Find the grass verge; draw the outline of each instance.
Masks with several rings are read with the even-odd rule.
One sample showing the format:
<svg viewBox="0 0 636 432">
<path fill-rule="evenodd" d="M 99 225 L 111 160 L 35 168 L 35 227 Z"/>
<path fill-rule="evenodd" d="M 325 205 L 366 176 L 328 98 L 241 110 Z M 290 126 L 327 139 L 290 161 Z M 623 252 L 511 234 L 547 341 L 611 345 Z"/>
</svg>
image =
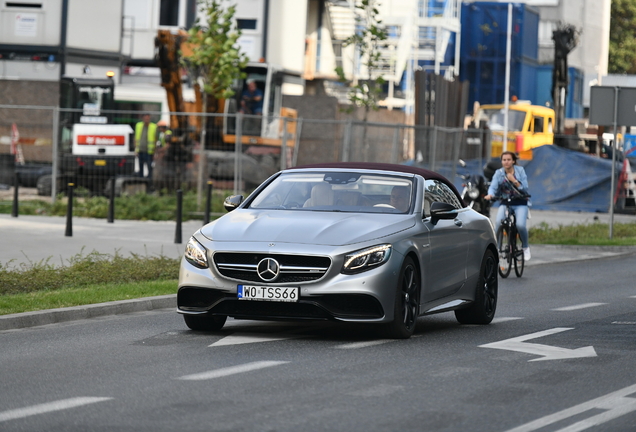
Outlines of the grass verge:
<svg viewBox="0 0 636 432">
<path fill-rule="evenodd" d="M 53 290 L 46 290 L 0 296 L 0 315 L 10 314 L 58 308 L 76 306 L 121 300 L 172 294 L 176 293 L 178 280 L 174 280 L 154 281 L 118 284 L 110 284 L 90 285 L 79 288 L 65 288 Z"/>
<path fill-rule="evenodd" d="M 545 223 L 542 223 L 537 226 L 529 229 L 529 240 L 531 244 L 575 245 L 602 246 L 636 246 L 636 223 L 615 223 L 613 226 L 613 238 L 609 240 L 609 224 L 597 223 L 586 225 L 572 225 L 552 227 Z"/>
<path fill-rule="evenodd" d="M 0 314 L 5 314 L 129 299 L 176 293 L 179 265 L 179 259 L 170 258 L 163 256 L 144 256 L 133 254 L 127 258 L 119 254 L 110 255 L 93 252 L 86 255 L 79 254 L 71 258 L 66 266 L 53 266 L 48 260 L 12 267 L 10 262 L 4 266 L 0 263 Z"/>
</svg>

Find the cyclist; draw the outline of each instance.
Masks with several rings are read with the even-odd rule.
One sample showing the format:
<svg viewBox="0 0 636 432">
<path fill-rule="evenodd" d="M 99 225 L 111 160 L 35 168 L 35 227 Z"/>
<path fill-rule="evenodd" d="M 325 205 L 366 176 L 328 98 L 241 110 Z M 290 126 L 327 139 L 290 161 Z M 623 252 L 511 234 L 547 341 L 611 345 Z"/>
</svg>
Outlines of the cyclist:
<svg viewBox="0 0 636 432">
<path fill-rule="evenodd" d="M 523 167 L 517 165 L 517 155 L 510 151 L 504 151 L 501 156 L 502 168 L 498 169 L 494 174 L 487 195 L 485 199 L 490 200 L 495 196 L 500 196 L 505 199 L 511 199 L 510 204 L 516 215 L 516 220 L 517 230 L 521 238 L 522 245 L 525 261 L 530 261 L 531 255 L 528 240 L 528 233 L 526 224 L 526 220 L 528 216 L 528 183 L 527 176 Z M 505 205 L 500 205 L 497 215 L 495 226 L 495 232 L 497 232 L 501 223 L 505 216 Z"/>
</svg>

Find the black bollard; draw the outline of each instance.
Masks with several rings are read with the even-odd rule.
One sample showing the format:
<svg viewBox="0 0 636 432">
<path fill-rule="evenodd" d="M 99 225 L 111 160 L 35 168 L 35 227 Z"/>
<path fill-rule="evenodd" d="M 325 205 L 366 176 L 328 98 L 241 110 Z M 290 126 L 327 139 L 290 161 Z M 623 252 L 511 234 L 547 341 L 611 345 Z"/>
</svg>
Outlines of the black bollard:
<svg viewBox="0 0 636 432">
<path fill-rule="evenodd" d="M 182 244 L 182 202 L 183 194 L 181 189 L 176 191 L 177 195 L 177 200 L 176 223 L 175 237 L 174 244 Z"/>
<path fill-rule="evenodd" d="M 112 177 L 110 181 L 111 182 L 110 193 L 109 202 L 108 217 L 107 221 L 108 223 L 112 223 L 114 222 L 115 200 L 115 177 Z"/>
<path fill-rule="evenodd" d="M 68 192 L 67 197 L 68 195 L 66 226 L 65 236 L 72 237 L 72 221 L 73 203 L 73 199 L 74 183 L 68 183 Z"/>
<path fill-rule="evenodd" d="M 210 221 L 211 203 L 212 198 L 213 182 L 208 180 L 207 185 L 208 185 L 207 192 L 207 197 L 206 204 L 203 221 L 203 225 L 207 225 Z"/>
<path fill-rule="evenodd" d="M 16 169 L 14 177 L 14 192 L 12 208 L 12 214 L 11 212 L 12 217 L 18 217 L 19 212 L 18 209 L 19 184 L 19 173 Z"/>
</svg>

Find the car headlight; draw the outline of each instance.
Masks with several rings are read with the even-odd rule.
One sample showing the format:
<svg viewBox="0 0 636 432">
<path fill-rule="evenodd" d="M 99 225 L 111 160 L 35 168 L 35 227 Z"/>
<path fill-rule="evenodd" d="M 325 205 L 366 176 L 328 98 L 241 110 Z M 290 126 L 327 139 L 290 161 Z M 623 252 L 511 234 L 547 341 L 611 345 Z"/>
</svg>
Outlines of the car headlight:
<svg viewBox="0 0 636 432">
<path fill-rule="evenodd" d="M 184 255 L 187 261 L 194 266 L 198 268 L 208 268 L 208 262 L 206 252 L 207 252 L 206 248 L 199 243 L 194 237 L 191 237 L 188 242 L 186 246 Z"/>
<path fill-rule="evenodd" d="M 470 198 L 474 200 L 478 198 L 480 193 L 479 192 L 478 188 L 474 187 L 472 187 L 468 190 L 468 194 Z"/>
<path fill-rule="evenodd" d="M 387 261 L 391 253 L 392 245 L 386 244 L 363 249 L 353 252 L 345 256 L 345 258 L 342 273 L 351 274 L 368 270 L 381 265 Z"/>
</svg>

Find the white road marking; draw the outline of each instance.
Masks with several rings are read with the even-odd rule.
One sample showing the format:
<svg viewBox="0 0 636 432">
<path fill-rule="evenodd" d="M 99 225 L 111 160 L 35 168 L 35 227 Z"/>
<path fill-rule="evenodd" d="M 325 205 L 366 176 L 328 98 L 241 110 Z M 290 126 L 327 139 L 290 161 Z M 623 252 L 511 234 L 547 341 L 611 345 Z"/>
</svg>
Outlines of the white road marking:
<svg viewBox="0 0 636 432">
<path fill-rule="evenodd" d="M 587 304 L 582 304 L 565 307 L 552 309 L 554 311 L 570 311 L 583 309 L 593 307 L 605 305 L 608 303 L 585 303 Z"/>
<path fill-rule="evenodd" d="M 394 339 L 377 339 L 379 340 L 365 341 L 338 345 L 333 348 L 340 349 L 358 349 L 383 344 L 397 341 Z"/>
<path fill-rule="evenodd" d="M 636 392 L 636 384 L 623 389 L 544 417 L 506 431 L 507 432 L 529 432 L 537 430 L 593 409 L 605 410 L 605 412 L 598 414 L 563 428 L 554 432 L 575 432 L 582 431 L 591 427 L 596 426 L 632 412 L 636 410 L 636 399 L 632 397 L 625 397 Z"/>
<path fill-rule="evenodd" d="M 500 318 L 494 318 L 491 323 L 500 323 L 509 321 L 525 319 L 522 317 L 502 317 Z"/>
<path fill-rule="evenodd" d="M 114 399 L 109 397 L 76 397 L 32 406 L 0 412 L 0 422 L 12 420 L 50 412 L 58 411 L 109 400 Z"/>
<path fill-rule="evenodd" d="M 208 347 L 214 347 L 234 345 L 253 343 L 276 341 L 283 340 L 306 337 L 305 335 L 282 334 L 252 333 L 240 333 L 227 336 L 212 344 Z"/>
<path fill-rule="evenodd" d="M 539 358 L 528 360 L 532 361 L 555 360 L 588 357 L 596 357 L 597 355 L 593 347 L 591 346 L 574 349 L 569 349 L 546 345 L 527 343 L 523 341 L 531 339 L 538 338 L 573 329 L 571 328 L 555 328 L 540 332 L 478 346 L 484 348 L 489 348 L 514 351 L 543 356 Z"/>
<path fill-rule="evenodd" d="M 280 365 L 290 363 L 286 361 L 260 361 L 258 362 L 249 363 L 241 365 L 218 369 L 206 372 L 182 376 L 176 379 L 183 380 L 207 380 L 256 370 Z"/>
</svg>

